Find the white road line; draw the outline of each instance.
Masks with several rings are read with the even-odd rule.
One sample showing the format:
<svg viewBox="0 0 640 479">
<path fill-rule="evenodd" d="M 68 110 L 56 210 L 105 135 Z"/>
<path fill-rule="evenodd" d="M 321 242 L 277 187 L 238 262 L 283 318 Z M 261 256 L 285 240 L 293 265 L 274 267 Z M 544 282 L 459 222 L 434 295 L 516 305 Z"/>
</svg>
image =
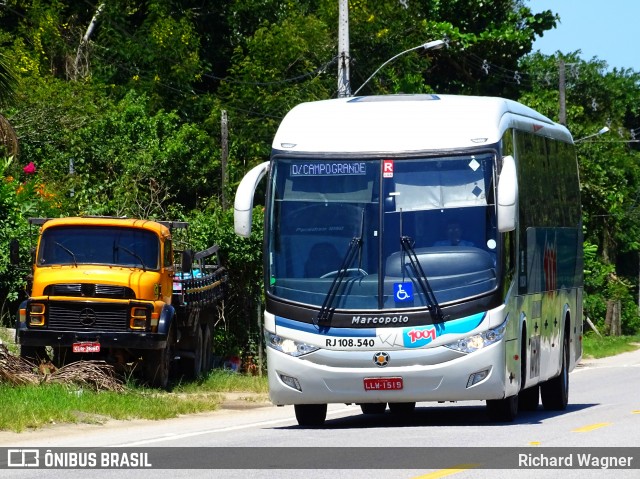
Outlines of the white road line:
<svg viewBox="0 0 640 479">
<path fill-rule="evenodd" d="M 123 443 L 111 447 L 125 447 L 138 446 L 157 443 L 165 441 L 193 437 L 209 434 L 233 431 L 244 429 L 273 425 L 275 424 L 288 423 L 296 420 L 292 418 L 288 418 L 284 419 L 281 419 L 251 423 L 207 430 L 181 434 L 167 434 L 163 436 L 139 441 Z M 348 407 L 340 409 L 329 411 L 328 410 L 327 415 L 335 415 L 350 411 L 352 412 L 356 410 L 352 407 Z"/>
</svg>

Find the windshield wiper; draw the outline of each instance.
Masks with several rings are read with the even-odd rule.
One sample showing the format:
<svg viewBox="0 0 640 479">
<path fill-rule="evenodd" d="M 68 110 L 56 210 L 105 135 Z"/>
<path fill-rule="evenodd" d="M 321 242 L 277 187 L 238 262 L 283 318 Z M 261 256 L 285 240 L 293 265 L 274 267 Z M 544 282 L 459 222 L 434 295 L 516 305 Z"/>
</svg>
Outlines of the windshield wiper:
<svg viewBox="0 0 640 479">
<path fill-rule="evenodd" d="M 362 243 L 362 236 L 358 237 L 353 237 L 349 245 L 347 252 L 337 273 L 331 285 L 319 312 L 315 319 L 314 323 L 317 327 L 318 323 L 327 322 L 330 320 L 330 311 L 340 286 L 347 274 L 349 265 L 351 264 Z"/>
<path fill-rule="evenodd" d="M 341 265 L 332 283 L 320 309 L 314 321 L 316 327 L 320 323 L 328 323 L 331 318 L 331 309 L 340 286 L 347 274 L 350 266 L 362 246 L 364 230 L 364 207 L 362 213 L 359 237 L 352 237 L 350 243 Z"/>
<path fill-rule="evenodd" d="M 56 241 L 54 243 L 70 255 L 73 261 L 74 266 L 77 268 L 78 266 L 76 257 L 73 251 L 72 251 L 68 248 L 62 244 Z"/>
<path fill-rule="evenodd" d="M 444 316 L 431 287 L 415 251 L 412 238 L 402 235 L 400 239 L 402 248 L 409 258 L 410 264 L 417 282 L 426 298 L 428 310 L 438 323 L 444 321 Z"/>
<path fill-rule="evenodd" d="M 129 254 L 138 260 L 142 266 L 144 271 L 146 272 L 146 266 L 141 256 L 135 252 L 123 246 L 117 245 L 115 247 L 114 245 L 114 250 L 122 250 Z"/>
</svg>

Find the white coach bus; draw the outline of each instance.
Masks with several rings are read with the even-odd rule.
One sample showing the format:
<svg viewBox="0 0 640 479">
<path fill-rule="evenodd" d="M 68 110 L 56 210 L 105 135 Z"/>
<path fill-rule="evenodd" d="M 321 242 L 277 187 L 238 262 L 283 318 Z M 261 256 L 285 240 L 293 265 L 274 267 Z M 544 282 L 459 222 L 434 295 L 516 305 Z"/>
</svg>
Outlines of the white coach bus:
<svg viewBox="0 0 640 479">
<path fill-rule="evenodd" d="M 582 356 L 582 299 L 583 265 L 580 197 L 577 164 L 572 138 L 567 129 L 524 105 L 506 99 L 440 95 L 395 95 L 343 98 L 296 105 L 284 118 L 274 139 L 271 159 L 246 173 L 235 196 L 235 230 L 240 235 L 250 235 L 254 193 L 261 179 L 267 174 L 264 253 L 266 307 L 264 317 L 270 397 L 275 405 L 293 405 L 300 426 L 323 425 L 328 403 L 358 403 L 365 414 L 395 413 L 410 414 L 419 401 L 484 400 L 492 420 L 512 421 L 519 410 L 535 410 L 541 401 L 546 410 L 565 410 L 568 400 L 569 374 Z"/>
</svg>

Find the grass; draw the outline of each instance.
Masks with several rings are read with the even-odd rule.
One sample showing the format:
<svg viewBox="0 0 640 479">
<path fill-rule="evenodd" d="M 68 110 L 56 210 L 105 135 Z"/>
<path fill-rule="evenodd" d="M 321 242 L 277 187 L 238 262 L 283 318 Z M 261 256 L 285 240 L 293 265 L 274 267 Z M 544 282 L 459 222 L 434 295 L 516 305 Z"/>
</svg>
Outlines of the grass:
<svg viewBox="0 0 640 479">
<path fill-rule="evenodd" d="M 267 377 L 255 377 L 224 371 L 214 370 L 206 377 L 199 381 L 179 384 L 170 392 L 139 387 L 129 383 L 124 393 L 106 391 L 96 392 L 65 384 L 45 384 L 37 386 L 12 386 L 0 383 L 0 403 L 12 406 L 0 408 L 0 430 L 19 432 L 29 429 L 37 429 L 51 424 L 66 423 L 104 423 L 107 419 L 126 420 L 138 419 L 159 420 L 191 414 L 216 410 L 221 404 L 224 392 L 267 393 Z"/>
<path fill-rule="evenodd" d="M 640 335 L 630 336 L 604 336 L 600 337 L 595 334 L 589 333 L 583 337 L 583 356 L 587 358 L 599 358 L 611 356 L 626 352 L 634 351 L 640 348 Z"/>
<path fill-rule="evenodd" d="M 0 327 L 0 342 L 6 345 L 9 351 L 13 354 L 19 354 L 19 346 L 15 343 L 14 330 L 10 330 L 4 327 Z"/>
<path fill-rule="evenodd" d="M 194 382 L 188 382 L 177 386 L 173 391 L 185 393 L 198 393 L 217 392 L 221 393 L 228 392 L 248 392 L 260 394 L 264 394 L 268 393 L 268 386 L 266 376 L 261 377 L 257 376 L 250 376 L 223 370 L 213 370 L 205 379 Z"/>
<path fill-rule="evenodd" d="M 127 382 L 125 392 L 95 391 L 83 389 L 76 385 L 47 383 L 36 386 L 13 386 L 0 380 L 0 403 L 6 407 L 0 407 L 0 431 L 20 432 L 25 430 L 41 428 L 51 424 L 70 423 L 103 423 L 110 419 L 123 420 L 142 419 L 157 420 L 216 410 L 224 400 L 224 392 L 239 392 L 248 393 L 249 397 L 258 394 L 267 396 L 268 388 L 266 377 L 251 376 L 223 370 L 214 370 L 198 381 L 182 382 L 176 383 L 170 392 L 142 387 L 131 381 Z M 0 339 L 7 347 L 12 354 L 19 354 L 13 335 L 7 328 L 0 327 Z"/>
<path fill-rule="evenodd" d="M 171 418 L 181 415 L 214 410 L 218 407 L 220 399 L 217 395 L 189 395 L 188 398 L 169 393 L 131 389 L 124 393 L 87 391 L 74 386 L 57 384 L 45 384 L 47 385 L 14 387 L 0 384 L 0 402 L 11 407 L 0 408 L 0 430 L 19 432 L 29 429 L 36 429 L 47 425 L 59 423 L 102 423 L 109 419 L 127 420 L 132 419 L 149 419 L 154 420 Z"/>
</svg>

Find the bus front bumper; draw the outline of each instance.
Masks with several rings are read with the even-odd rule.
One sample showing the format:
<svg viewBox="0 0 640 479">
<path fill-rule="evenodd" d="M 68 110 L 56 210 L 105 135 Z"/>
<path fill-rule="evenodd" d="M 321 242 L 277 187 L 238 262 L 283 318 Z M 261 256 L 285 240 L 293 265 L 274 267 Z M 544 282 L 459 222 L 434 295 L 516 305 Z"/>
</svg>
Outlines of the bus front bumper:
<svg viewBox="0 0 640 479">
<path fill-rule="evenodd" d="M 267 358 L 270 394 L 271 401 L 277 405 L 303 404 L 348 403 L 417 402 L 426 401 L 451 401 L 501 399 L 506 396 L 506 390 L 515 388 L 513 382 L 519 380 L 507 372 L 505 364 L 505 341 L 501 341 L 484 349 L 437 364 L 392 367 L 392 360 L 387 367 L 377 367 L 371 359 L 371 367 L 344 367 L 322 365 L 312 359 L 312 354 L 296 358 L 267 347 Z M 373 357 L 376 351 L 350 353 Z M 389 351 L 390 358 L 401 353 L 401 351 Z M 425 355 L 434 351 L 425 350 Z M 478 377 L 483 379 L 473 384 Z"/>
</svg>

